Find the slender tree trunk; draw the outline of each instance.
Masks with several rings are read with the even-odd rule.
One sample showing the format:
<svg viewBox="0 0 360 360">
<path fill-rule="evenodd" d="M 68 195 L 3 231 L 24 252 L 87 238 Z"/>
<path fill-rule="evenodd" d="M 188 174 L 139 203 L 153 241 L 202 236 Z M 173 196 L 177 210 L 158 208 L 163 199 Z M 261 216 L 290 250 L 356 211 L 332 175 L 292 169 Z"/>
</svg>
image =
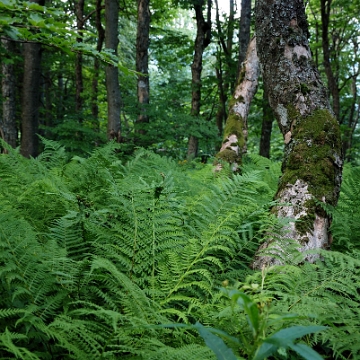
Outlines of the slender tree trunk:
<svg viewBox="0 0 360 360">
<path fill-rule="evenodd" d="M 203 15 L 203 10 L 204 0 L 194 2 L 194 8 L 196 17 L 197 29 L 197 33 L 195 43 L 195 49 L 193 62 L 191 66 L 192 76 L 192 92 L 191 115 L 197 118 L 200 114 L 201 98 L 201 79 L 203 55 L 204 50 L 210 42 L 211 30 L 211 18 L 208 12 L 208 21 L 206 22 Z M 189 136 L 187 158 L 192 159 L 196 157 L 198 153 L 198 138 L 193 135 Z M 209 4 L 211 10 L 211 1 L 208 2 L 208 10 L 209 12 Z"/>
<path fill-rule="evenodd" d="M 107 135 L 109 140 L 115 139 L 119 143 L 121 136 L 120 118 L 121 106 L 121 99 L 120 92 L 118 68 L 112 65 L 106 65 L 106 82 L 107 96 L 108 114 Z M 105 29 L 105 48 L 112 50 L 117 54 L 118 40 L 118 28 L 119 8 L 119 4 L 118 0 L 105 0 L 105 20 L 106 24 Z"/>
<path fill-rule="evenodd" d="M 239 46 L 238 69 L 238 74 L 242 74 L 241 73 L 242 64 L 246 56 L 247 51 L 250 40 L 250 36 L 251 14 L 251 0 L 241 0 L 241 12 L 239 26 Z"/>
<path fill-rule="evenodd" d="M 78 52 L 76 55 L 75 70 L 75 83 L 76 87 L 75 98 L 75 110 L 78 116 L 79 122 L 82 122 L 82 115 L 81 113 L 83 105 L 82 93 L 83 91 L 83 81 L 82 66 L 83 60 L 82 53 Z M 77 22 L 77 29 L 79 36 L 76 41 L 80 43 L 83 41 L 82 34 L 84 27 L 84 6 L 85 0 L 78 0 L 75 6 L 75 10 Z"/>
<path fill-rule="evenodd" d="M 40 93 L 41 65 L 41 45 L 36 43 L 26 43 L 23 45 L 24 59 L 24 69 L 23 86 L 22 105 L 21 128 L 21 142 L 20 151 L 23 156 L 28 157 L 36 157 L 38 153 L 38 135 L 37 137 L 39 120 Z M 45 1 L 43 0 L 32 0 L 30 1 L 43 6 Z"/>
<path fill-rule="evenodd" d="M 218 131 L 220 137 L 223 133 L 223 127 L 224 119 L 226 119 L 226 105 L 227 97 L 225 93 L 224 86 L 223 75 L 222 58 L 221 53 L 221 49 L 219 46 L 219 51 L 217 52 L 218 56 L 217 62 L 217 66 L 215 70 L 218 84 L 219 97 L 219 101 L 218 108 L 216 116 L 216 122 L 218 130 Z"/>
<path fill-rule="evenodd" d="M 15 148 L 17 144 L 16 110 L 16 90 L 15 86 L 16 82 L 15 76 L 14 67 L 13 63 L 9 62 L 10 63 L 2 62 L 2 98 L 3 102 L 2 106 L 3 114 L 2 122 L 0 123 L 1 129 L 1 137 L 11 146 Z M 15 43 L 10 40 L 2 39 L 2 45 L 5 50 L 10 56 L 14 54 L 15 48 Z"/>
<path fill-rule="evenodd" d="M 136 51 L 136 71 L 139 73 L 137 81 L 137 91 L 138 103 L 141 110 L 136 122 L 137 128 L 137 133 L 143 135 L 145 134 L 145 130 L 141 128 L 142 124 L 149 122 L 149 117 L 147 113 L 147 107 L 149 104 L 149 81 L 148 58 L 148 51 L 150 40 L 149 36 L 150 28 L 150 0 L 138 0 L 138 15 L 137 28 Z"/>
<path fill-rule="evenodd" d="M 40 85 L 41 71 L 40 67 L 41 55 L 41 45 L 32 43 L 24 43 L 24 72 L 23 85 L 22 108 L 22 118 L 21 147 L 20 151 L 23 156 L 28 157 L 32 156 L 33 157 L 37 156 L 38 152 L 38 137 L 37 137 L 39 117 L 40 91 Z"/>
<path fill-rule="evenodd" d="M 229 0 L 229 17 L 227 33 L 227 38 L 225 41 L 220 21 L 218 1 L 215 0 L 216 16 L 216 23 L 218 35 L 219 49 L 217 52 L 217 58 L 216 75 L 218 84 L 219 102 L 216 118 L 217 125 L 220 136 L 222 135 L 224 122 L 225 122 L 227 117 L 226 104 L 228 97 L 229 88 L 234 86 L 233 64 L 232 53 L 234 29 L 234 0 Z M 225 60 L 223 63 L 223 53 L 225 56 Z"/>
<path fill-rule="evenodd" d="M 96 131 L 99 131 L 99 123 L 98 118 L 99 112 L 98 101 L 97 96 L 98 98 L 98 83 L 100 68 L 100 61 L 97 57 L 94 60 L 94 74 L 92 82 L 92 89 L 91 110 L 92 114 L 94 123 L 94 127 Z M 95 14 L 96 14 L 95 20 L 97 32 L 98 34 L 96 50 L 100 52 L 102 49 L 105 37 L 105 32 L 101 20 L 102 0 L 96 0 L 96 10 Z"/>
<path fill-rule="evenodd" d="M 62 120 L 64 116 L 64 82 L 61 69 L 60 67 L 57 77 L 57 87 L 56 112 L 57 118 L 58 120 Z"/>
<path fill-rule="evenodd" d="M 263 112 L 263 116 L 261 134 L 259 155 L 270 158 L 271 139 L 272 127 L 274 117 L 272 109 L 269 103 L 267 91 L 264 88 L 263 97 L 263 102 L 262 106 Z"/>
<path fill-rule="evenodd" d="M 52 82 L 50 69 L 47 69 L 44 74 L 44 103 L 45 107 L 44 120 L 44 124 L 47 128 L 51 128 L 53 125 L 53 120 L 54 116 L 53 111 L 52 96 L 53 98 L 52 89 Z M 45 131 L 45 136 L 47 135 L 48 131 Z"/>
<path fill-rule="evenodd" d="M 329 33 L 330 13 L 332 0 L 321 0 L 321 12 L 322 34 L 322 43 L 324 62 L 324 67 L 325 71 L 328 81 L 328 86 L 331 94 L 332 100 L 332 107 L 336 118 L 339 122 L 340 116 L 340 92 L 338 83 L 338 79 L 335 75 L 331 66 L 330 54 Z"/>
<path fill-rule="evenodd" d="M 237 71 L 235 74 L 234 71 L 236 71 L 234 61 L 232 58 L 233 47 L 234 41 L 233 43 L 235 23 L 234 17 L 235 15 L 234 4 L 234 0 L 229 0 L 229 14 L 227 34 L 227 39 L 226 44 L 227 48 L 226 57 L 227 68 L 224 74 L 224 93 L 227 95 L 233 91 L 235 86 Z M 245 50 L 247 50 L 247 46 Z"/>
<path fill-rule="evenodd" d="M 321 202 L 335 206 L 337 202 L 341 183 L 342 163 L 340 129 L 337 121 L 330 107 L 326 90 L 321 81 L 319 74 L 312 61 L 308 38 L 308 27 L 303 0 L 256 0 L 256 30 L 258 42 L 257 47 L 263 70 L 264 83 L 269 95 L 269 101 L 284 137 L 285 147 L 285 154 L 282 166 L 282 173 L 276 197 L 281 204 L 272 210 L 280 217 L 288 217 L 298 221 L 289 224 L 286 236 L 296 241 L 299 251 L 304 252 L 309 250 L 329 247 L 329 230 L 330 218 L 317 203 Z M 253 265 L 257 268 L 282 262 L 281 245 L 276 242 L 263 244 L 262 249 L 266 249 L 268 256 L 260 253 Z M 315 254 L 307 254 L 303 258 L 308 261 L 314 261 L 319 257 Z"/>
<path fill-rule="evenodd" d="M 230 163 L 234 172 L 241 163 L 242 156 L 247 150 L 246 142 L 247 138 L 247 120 L 251 102 L 256 92 L 258 83 L 258 78 L 260 70 L 260 66 L 256 46 L 256 38 L 254 37 L 249 44 L 246 56 L 246 61 L 242 63 L 241 71 L 238 79 L 238 83 L 235 89 L 233 97 L 229 105 L 229 114 L 225 126 L 222 146 L 217 156 L 217 158 Z M 221 161 L 216 167 L 217 171 L 221 169 Z"/>
</svg>

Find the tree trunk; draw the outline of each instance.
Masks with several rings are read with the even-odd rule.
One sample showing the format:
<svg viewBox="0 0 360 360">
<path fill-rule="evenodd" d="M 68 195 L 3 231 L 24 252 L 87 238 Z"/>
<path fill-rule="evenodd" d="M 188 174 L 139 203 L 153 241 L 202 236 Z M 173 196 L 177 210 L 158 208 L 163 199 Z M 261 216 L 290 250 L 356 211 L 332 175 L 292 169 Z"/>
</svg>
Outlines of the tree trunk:
<svg viewBox="0 0 360 360">
<path fill-rule="evenodd" d="M 192 92 L 191 115 L 197 118 L 200 114 L 201 98 L 201 83 L 202 63 L 204 50 L 210 42 L 211 28 L 211 18 L 208 18 L 208 22 L 205 22 L 203 11 L 204 0 L 194 2 L 194 8 L 196 17 L 197 29 L 197 33 L 195 43 L 195 49 L 193 62 L 191 66 L 192 76 Z M 198 138 L 192 135 L 189 136 L 187 158 L 190 160 L 196 157 L 198 152 Z M 208 5 L 208 11 L 209 9 L 209 3 Z"/>
<path fill-rule="evenodd" d="M 107 100 L 108 115 L 107 134 L 109 140 L 113 139 L 118 142 L 120 141 L 121 133 L 120 123 L 121 101 L 118 68 L 111 65 L 106 65 L 106 78 Z M 105 48 L 112 50 L 117 54 L 118 40 L 118 28 L 119 6 L 118 0 L 105 0 Z"/>
<path fill-rule="evenodd" d="M 280 217 L 287 217 L 297 220 L 289 224 L 286 237 L 294 239 L 300 252 L 309 250 L 329 247 L 329 230 L 330 218 L 317 203 L 321 202 L 335 206 L 338 199 L 341 181 L 342 165 L 341 142 L 339 125 L 330 107 L 326 90 L 312 61 L 308 40 L 309 35 L 303 0 L 256 0 L 256 30 L 258 42 L 257 47 L 263 70 L 264 83 L 269 95 L 269 101 L 284 137 L 285 151 L 281 177 L 276 197 L 281 204 L 272 210 Z M 267 249 L 269 257 L 260 253 L 252 266 L 259 268 L 268 265 L 282 263 L 280 243 L 266 244 L 261 247 Z M 316 261 L 318 254 L 304 254 L 304 259 L 308 261 Z"/>
<path fill-rule="evenodd" d="M 256 47 L 256 38 L 254 37 L 251 41 L 248 48 L 246 56 L 246 61 L 242 63 L 242 67 L 234 93 L 233 98 L 230 102 L 229 107 L 229 114 L 225 126 L 222 146 L 217 156 L 217 158 L 230 163 L 234 172 L 241 163 L 242 156 L 247 150 L 246 142 L 247 138 L 247 120 L 251 102 L 256 92 L 258 83 L 258 79 L 260 68 Z M 221 170 L 221 161 L 217 166 L 217 170 Z"/>
<path fill-rule="evenodd" d="M 137 28 L 136 51 L 136 71 L 139 73 L 137 81 L 137 91 L 138 103 L 141 110 L 136 122 L 137 128 L 137 133 L 143 135 L 145 134 L 145 130 L 141 128 L 142 124 L 149 122 L 149 117 L 147 113 L 147 107 L 149 103 L 149 82 L 148 59 L 148 51 L 150 40 L 149 41 L 150 21 L 150 10 L 149 6 L 150 0 L 138 0 L 138 17 Z"/>
<path fill-rule="evenodd" d="M 251 0 L 241 0 L 241 12 L 239 26 L 239 46 L 238 69 L 238 74 L 242 73 L 241 72 L 242 64 L 245 59 L 248 47 L 250 40 L 250 36 L 251 14 Z"/>
<path fill-rule="evenodd" d="M 15 148 L 17 144 L 16 110 L 16 90 L 15 86 L 16 82 L 13 62 L 2 62 L 2 96 L 3 104 L 2 102 L 3 118 L 1 124 L 1 137 L 11 146 Z M 15 43 L 10 40 L 4 39 L 2 41 L 2 45 L 4 49 L 9 55 L 9 57 L 14 54 L 15 48 Z"/>
<path fill-rule="evenodd" d="M 23 88 L 22 102 L 21 131 L 21 140 L 20 153 L 26 157 L 36 157 L 38 153 L 38 136 L 37 136 L 39 120 L 40 92 L 41 66 L 41 55 L 42 49 L 40 44 L 34 43 L 26 43 L 23 45 L 24 57 L 24 65 Z M 45 1 L 46 0 L 32 0 L 30 1 L 43 6 Z"/>
<path fill-rule="evenodd" d="M 340 92 L 339 88 L 338 79 L 335 75 L 331 66 L 330 54 L 329 33 L 330 13 L 332 0 L 321 0 L 321 13 L 322 35 L 322 44 L 324 60 L 323 59 L 325 72 L 328 80 L 328 85 L 332 99 L 332 105 L 335 116 L 339 122 L 340 116 Z"/>
<path fill-rule="evenodd" d="M 92 88 L 91 109 L 95 131 L 99 132 L 99 124 L 98 117 L 99 113 L 98 100 L 98 83 L 100 68 L 100 60 L 95 56 L 94 63 L 94 73 L 92 83 Z M 105 37 L 105 32 L 101 20 L 102 0 L 96 0 L 96 15 L 95 19 L 96 27 L 98 35 L 97 40 L 96 50 L 100 52 L 102 49 Z"/>
<path fill-rule="evenodd" d="M 75 110 L 78 117 L 79 122 L 82 122 L 82 115 L 81 113 L 83 105 L 82 95 L 83 89 L 82 63 L 83 61 L 82 53 L 78 51 L 76 55 L 75 72 L 75 87 L 76 85 L 75 94 Z M 80 43 L 83 41 L 82 35 L 82 31 L 84 30 L 84 6 L 85 0 L 78 0 L 75 6 L 75 10 L 77 22 L 77 30 L 79 35 L 76 41 Z"/>
<path fill-rule="evenodd" d="M 259 150 L 259 154 L 264 157 L 270 158 L 271 139 L 272 127 L 274 117 L 272 109 L 269 103 L 267 91 L 264 88 L 262 110 L 263 108 L 263 116 L 261 134 Z"/>
<path fill-rule="evenodd" d="M 216 18 L 216 24 L 218 36 L 219 50 L 217 53 L 216 75 L 217 79 L 219 96 L 219 103 L 216 118 L 216 122 L 220 137 L 223 133 L 223 126 L 227 117 L 226 104 L 228 97 L 229 88 L 233 89 L 234 84 L 232 51 L 233 45 L 234 23 L 234 0 L 229 0 L 229 16 L 227 34 L 227 38 L 225 42 L 220 21 L 218 1 L 215 0 Z M 223 66 L 223 53 L 225 56 L 224 66 Z"/>
</svg>

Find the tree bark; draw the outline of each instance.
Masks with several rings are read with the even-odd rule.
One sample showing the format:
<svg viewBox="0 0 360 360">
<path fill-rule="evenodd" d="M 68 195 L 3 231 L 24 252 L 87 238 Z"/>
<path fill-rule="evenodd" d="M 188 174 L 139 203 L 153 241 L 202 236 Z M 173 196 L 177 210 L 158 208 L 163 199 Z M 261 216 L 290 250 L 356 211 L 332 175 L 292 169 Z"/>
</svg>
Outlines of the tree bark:
<svg viewBox="0 0 360 360">
<path fill-rule="evenodd" d="M 17 144 L 16 110 L 16 86 L 15 88 L 16 81 L 15 77 L 14 66 L 12 62 L 2 62 L 2 96 L 3 100 L 2 107 L 3 113 L 1 125 L 1 137 L 11 146 L 15 148 Z M 15 48 L 15 43 L 10 40 L 4 39 L 2 41 L 2 45 L 5 50 L 10 56 L 14 54 Z"/>
<path fill-rule="evenodd" d="M 120 92 L 118 68 L 111 65 L 106 65 L 106 78 L 107 100 L 108 115 L 107 132 L 108 139 L 119 142 L 121 137 L 120 114 L 121 110 L 121 99 Z M 117 56 L 118 38 L 118 28 L 119 6 L 118 0 L 105 0 L 105 47 L 113 51 Z"/>
<path fill-rule="evenodd" d="M 264 88 L 263 99 L 263 105 L 262 103 L 263 114 L 261 134 L 259 150 L 259 154 L 264 157 L 270 158 L 271 140 L 272 126 L 274 118 L 273 112 L 269 103 L 268 95 L 266 90 Z"/>
<path fill-rule="evenodd" d="M 149 122 L 149 117 L 147 113 L 147 107 L 149 104 L 149 81 L 148 58 L 148 50 L 150 42 L 149 34 L 150 28 L 150 17 L 151 17 L 149 4 L 151 0 L 138 0 L 138 15 L 137 28 L 136 51 L 136 71 L 139 73 L 137 81 L 137 91 L 138 103 L 141 110 L 136 122 L 137 128 L 137 133 L 143 135 L 145 134 L 145 130 L 140 126 L 143 124 Z"/>
<path fill-rule="evenodd" d="M 256 46 L 256 38 L 254 37 L 249 44 L 246 56 L 246 60 L 242 64 L 241 71 L 238 79 L 238 83 L 235 89 L 233 97 L 229 105 L 229 114 L 225 126 L 222 146 L 217 156 L 217 158 L 230 163 L 233 171 L 236 171 L 241 162 L 242 156 L 247 150 L 246 142 L 247 138 L 247 120 L 251 102 L 256 92 L 258 83 L 258 78 L 260 70 L 260 66 Z M 216 167 L 217 171 L 221 169 L 221 161 Z"/>
<path fill-rule="evenodd" d="M 312 61 L 308 40 L 309 35 L 303 0 L 256 0 L 256 30 L 258 42 L 257 47 L 263 70 L 264 83 L 269 95 L 269 101 L 284 137 L 285 151 L 282 167 L 282 173 L 276 197 L 282 205 L 277 206 L 272 210 L 280 217 L 287 217 L 297 220 L 289 224 L 286 237 L 295 240 L 300 252 L 329 247 L 329 230 L 330 218 L 317 203 L 321 202 L 335 206 L 338 199 L 341 181 L 342 165 L 341 142 L 339 125 L 330 107 L 326 90 Z M 261 249 L 267 249 L 268 257 L 260 253 L 253 263 L 254 268 L 281 263 L 281 251 L 279 243 L 265 243 Z M 315 261 L 319 255 L 306 253 L 303 260 Z"/>
<path fill-rule="evenodd" d="M 36 157 L 38 154 L 38 136 L 37 136 L 39 120 L 40 92 L 41 64 L 41 55 L 42 49 L 40 44 L 34 43 L 24 43 L 23 47 L 24 55 L 24 69 L 23 84 L 22 105 L 21 128 L 21 138 L 20 153 L 26 157 Z M 32 0 L 30 1 L 43 6 L 45 1 L 46 0 Z"/>
<path fill-rule="evenodd" d="M 197 33 L 195 43 L 195 49 L 193 62 L 191 66 L 192 76 L 192 91 L 191 114 L 192 116 L 196 117 L 200 115 L 201 98 L 201 79 L 203 55 L 204 50 L 210 42 L 211 32 L 211 19 L 209 14 L 207 23 L 203 15 L 203 10 L 204 0 L 194 2 L 194 8 L 196 17 Z M 193 135 L 190 135 L 188 143 L 188 147 L 187 158 L 190 160 L 196 157 L 198 152 L 198 138 Z M 211 9 L 211 1 L 209 1 L 210 7 Z M 209 9 L 209 3 L 208 5 L 208 11 Z"/>
<path fill-rule="evenodd" d="M 97 96 L 98 98 L 98 83 L 100 68 L 100 60 L 96 57 L 94 60 L 94 73 L 92 83 L 92 90 L 91 109 L 94 125 L 95 131 L 99 132 L 99 123 L 98 118 L 99 112 L 98 101 Z M 97 40 L 96 50 L 100 52 L 102 49 L 105 37 L 105 32 L 101 20 L 102 0 L 96 0 L 95 22 L 98 35 Z"/>
<path fill-rule="evenodd" d="M 328 81 L 328 86 L 331 94 L 332 100 L 332 107 L 336 118 L 339 122 L 340 116 L 340 91 L 338 81 L 338 77 L 334 73 L 331 64 L 331 60 L 329 38 L 329 33 L 330 13 L 332 0 L 321 0 L 321 13 L 322 35 L 322 44 L 324 61 L 324 67 L 325 71 Z"/>
<path fill-rule="evenodd" d="M 77 116 L 78 114 L 78 119 L 81 124 L 82 121 L 82 115 L 81 113 L 83 105 L 82 93 L 83 91 L 83 83 L 82 66 L 83 58 L 81 52 L 77 52 L 76 56 L 75 69 L 75 83 L 76 87 L 75 92 L 75 109 Z M 82 31 L 84 30 L 84 6 L 85 0 L 78 0 L 75 6 L 75 11 L 77 22 L 77 30 L 79 35 L 76 41 L 80 43 L 83 41 L 82 35 Z"/>
<path fill-rule="evenodd" d="M 241 72 L 242 64 L 245 59 L 247 52 L 248 47 L 250 40 L 250 36 L 251 14 L 251 0 L 241 0 L 241 12 L 239 24 L 239 46 L 238 69 L 238 74 L 242 73 Z"/>
</svg>

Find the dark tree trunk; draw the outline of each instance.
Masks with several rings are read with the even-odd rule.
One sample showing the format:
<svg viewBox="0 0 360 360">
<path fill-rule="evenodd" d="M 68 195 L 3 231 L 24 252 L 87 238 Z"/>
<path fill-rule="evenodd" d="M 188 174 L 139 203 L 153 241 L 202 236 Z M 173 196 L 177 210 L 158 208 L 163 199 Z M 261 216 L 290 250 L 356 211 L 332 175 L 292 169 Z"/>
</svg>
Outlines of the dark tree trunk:
<svg viewBox="0 0 360 360">
<path fill-rule="evenodd" d="M 97 96 L 98 98 L 98 83 L 100 68 L 100 60 L 96 57 L 94 60 L 94 73 L 92 83 L 92 90 L 91 109 L 94 125 L 94 130 L 99 131 L 99 123 L 98 118 L 99 112 L 98 101 Z M 95 14 L 96 14 L 95 20 L 97 32 L 98 34 L 96 50 L 100 52 L 102 49 L 105 37 L 105 32 L 101 20 L 102 0 L 96 0 L 96 10 Z"/>
<path fill-rule="evenodd" d="M 223 132 L 223 125 L 227 115 L 226 112 L 226 105 L 227 97 L 225 93 L 223 75 L 223 71 L 221 54 L 221 50 L 219 50 L 218 53 L 217 66 L 215 70 L 216 70 L 216 74 L 218 85 L 219 97 L 219 101 L 218 108 L 216 116 L 216 122 L 218 130 L 219 136 L 221 136 Z"/>
<path fill-rule="evenodd" d="M 139 73 L 137 81 L 137 91 L 138 103 L 141 110 L 136 122 L 137 128 L 137 133 L 143 135 L 145 134 L 145 130 L 141 128 L 142 124 L 149 122 L 149 117 L 147 113 L 147 107 L 149 104 L 149 86 L 148 55 L 148 51 L 150 40 L 149 41 L 150 21 L 150 16 L 151 18 L 149 3 L 150 5 L 150 0 L 138 0 L 138 15 L 137 28 L 136 51 L 136 71 Z"/>
<path fill-rule="evenodd" d="M 75 94 L 75 110 L 78 116 L 79 122 L 82 122 L 82 115 L 81 113 L 83 105 L 82 93 L 83 91 L 83 79 L 82 68 L 83 58 L 81 52 L 77 52 L 76 56 L 75 69 L 75 87 L 76 85 Z M 84 41 L 82 37 L 84 28 L 84 6 L 85 0 L 78 0 L 75 6 L 75 10 L 77 22 L 77 29 L 79 36 L 76 41 L 80 43 Z"/>
<path fill-rule="evenodd" d="M 321 202 L 335 206 L 337 202 L 341 183 L 342 163 L 340 129 L 329 103 L 326 90 L 321 81 L 319 74 L 312 61 L 308 40 L 308 27 L 303 0 L 256 0 L 256 31 L 258 42 L 257 47 L 263 70 L 264 83 L 269 95 L 269 101 L 284 137 L 285 151 L 281 177 L 276 197 L 282 205 L 277 206 L 274 211 L 280 217 L 289 217 L 298 221 L 289 224 L 287 236 L 296 241 L 300 252 L 322 248 L 328 248 L 330 244 L 328 231 L 330 222 L 329 216 L 317 202 Z M 268 250 L 268 256 L 259 256 L 252 266 L 259 268 L 271 264 L 282 263 L 280 243 L 266 244 L 261 248 Z M 317 254 L 307 254 L 303 258 L 309 262 L 318 259 Z M 269 254 L 281 257 L 276 259 Z"/>
<path fill-rule="evenodd" d="M 229 107 L 229 114 L 225 126 L 222 146 L 217 156 L 218 159 L 228 162 L 231 166 L 233 171 L 236 171 L 241 163 L 242 157 L 247 150 L 247 120 L 251 102 L 257 90 L 258 78 L 260 70 L 260 66 L 256 48 L 256 38 L 254 37 L 249 44 L 246 56 L 246 60 L 242 64 L 238 82 L 234 92 L 233 98 L 230 102 Z M 216 165 L 216 170 L 220 170 L 222 167 L 221 161 Z"/>
<path fill-rule="evenodd" d="M 339 122 L 340 116 L 340 91 L 338 81 L 338 79 L 335 75 L 331 66 L 331 59 L 329 39 L 329 30 L 330 16 L 331 4 L 332 0 L 321 0 L 321 12 L 322 34 L 322 43 L 324 62 L 324 67 L 325 71 L 328 81 L 328 85 L 332 99 L 332 107 L 336 118 Z"/>
<path fill-rule="evenodd" d="M 217 125 L 220 136 L 223 134 L 223 126 L 227 117 L 226 105 L 228 97 L 229 88 L 233 89 L 235 76 L 234 75 L 232 54 L 234 27 L 234 0 L 229 0 L 229 9 L 230 7 L 227 35 L 227 39 L 225 40 L 221 26 L 219 12 L 218 0 L 215 0 L 216 14 L 216 22 L 219 46 L 219 51 L 217 51 L 217 56 L 216 75 L 218 84 L 219 102 L 216 118 Z M 225 60 L 223 63 L 223 53 L 225 56 Z"/>
<path fill-rule="evenodd" d="M 191 115 L 197 118 L 200 114 L 201 98 L 201 79 L 203 55 L 204 50 L 210 42 L 211 34 L 211 18 L 209 14 L 209 5 L 211 7 L 211 0 L 208 4 L 208 21 L 206 22 L 203 15 L 204 0 L 194 2 L 194 8 L 196 17 L 197 33 L 195 43 L 195 49 L 193 62 L 191 66 L 192 76 L 192 92 Z M 198 153 L 198 138 L 193 135 L 189 136 L 187 158 L 192 159 L 196 157 Z"/>
<path fill-rule="evenodd" d="M 40 85 L 41 71 L 40 67 L 41 57 L 41 45 L 33 43 L 24 43 L 24 72 L 23 85 L 22 106 L 21 147 L 20 151 L 23 156 L 28 157 L 32 156 L 33 157 L 37 156 L 38 152 L 38 137 L 37 137 L 39 117 L 40 93 Z"/>
<path fill-rule="evenodd" d="M 241 0 L 241 12 L 239 26 L 239 46 L 238 69 L 238 74 L 240 74 L 243 61 L 244 61 L 250 40 L 250 36 L 251 14 L 251 0 Z"/>
<path fill-rule="evenodd" d="M 56 111 L 56 115 L 58 120 L 62 120 L 64 116 L 64 101 L 63 103 L 64 97 L 64 82 L 61 69 L 60 67 L 57 77 L 57 88 Z"/>
<path fill-rule="evenodd" d="M 107 134 L 109 140 L 113 139 L 119 143 L 121 136 L 120 118 L 121 106 L 121 101 L 118 68 L 112 65 L 106 65 L 106 78 L 107 100 L 108 115 Z M 113 50 L 115 54 L 117 54 L 118 40 L 118 28 L 119 8 L 119 4 L 118 0 L 105 0 L 105 45 L 106 49 Z"/>
<path fill-rule="evenodd" d="M 2 101 L 3 99 L 2 108 L 2 122 L 0 123 L 1 129 L 1 137 L 11 146 L 15 148 L 17 144 L 16 110 L 16 86 L 15 88 L 16 81 L 15 76 L 14 67 L 13 63 L 9 62 L 10 63 L 2 62 Z M 2 39 L 2 45 L 5 50 L 9 55 L 9 57 L 14 54 L 15 50 L 15 43 L 10 40 Z"/>
<path fill-rule="evenodd" d="M 21 142 L 20 151 L 23 156 L 28 157 L 34 157 L 38 155 L 38 135 L 39 113 L 40 99 L 41 57 L 41 45 L 36 43 L 25 43 L 23 48 L 24 56 L 24 67 L 23 86 L 22 105 L 21 128 Z M 40 5 L 44 5 L 45 0 L 32 0 L 30 1 Z"/>
<path fill-rule="evenodd" d="M 51 128 L 53 125 L 53 120 L 54 116 L 53 111 L 53 105 L 52 98 L 53 96 L 52 91 L 52 87 L 51 70 L 47 69 L 44 74 L 44 103 L 45 107 L 44 118 L 44 124 L 47 128 Z M 44 136 L 48 136 L 47 135 L 48 132 L 46 130 Z"/>
<path fill-rule="evenodd" d="M 263 105 L 262 103 L 263 114 L 261 134 L 259 150 L 259 154 L 267 158 L 270 158 L 271 139 L 272 127 L 274 117 L 272 109 L 269 103 L 267 91 L 264 88 L 263 99 Z"/>
</svg>

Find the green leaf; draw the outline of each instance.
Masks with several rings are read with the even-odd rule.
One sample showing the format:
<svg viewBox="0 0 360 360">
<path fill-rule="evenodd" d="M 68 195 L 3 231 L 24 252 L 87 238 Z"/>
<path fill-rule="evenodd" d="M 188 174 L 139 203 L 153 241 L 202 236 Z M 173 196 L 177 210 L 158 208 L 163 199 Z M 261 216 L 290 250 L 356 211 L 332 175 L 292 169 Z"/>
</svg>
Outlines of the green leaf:
<svg viewBox="0 0 360 360">
<path fill-rule="evenodd" d="M 233 301 L 236 301 L 245 312 L 248 316 L 248 321 L 251 327 L 254 334 L 254 335 L 258 333 L 259 329 L 259 313 L 258 309 L 257 304 L 250 299 L 247 295 L 237 290 L 235 291 L 231 291 L 229 294 Z"/>
<path fill-rule="evenodd" d="M 206 344 L 215 354 L 218 360 L 237 360 L 237 359 L 232 350 L 232 349 L 227 346 L 222 339 L 215 335 L 201 324 L 198 321 L 195 325 Z"/>
<path fill-rule="evenodd" d="M 321 356 L 314 350 L 305 344 L 300 343 L 298 344 L 292 344 L 288 346 L 292 349 L 292 350 L 296 352 L 305 359 L 308 360 L 323 360 L 323 357 Z"/>
<path fill-rule="evenodd" d="M 262 360 L 267 357 L 272 355 L 277 349 L 278 347 L 272 344 L 263 342 L 261 345 L 258 349 L 253 359 L 254 360 Z"/>
<path fill-rule="evenodd" d="M 275 345 L 280 348 L 281 346 L 286 347 L 293 343 L 293 341 L 306 335 L 324 330 L 327 328 L 323 326 L 294 326 L 292 327 L 286 328 L 279 331 L 264 340 L 264 342 L 270 343 Z"/>
</svg>

